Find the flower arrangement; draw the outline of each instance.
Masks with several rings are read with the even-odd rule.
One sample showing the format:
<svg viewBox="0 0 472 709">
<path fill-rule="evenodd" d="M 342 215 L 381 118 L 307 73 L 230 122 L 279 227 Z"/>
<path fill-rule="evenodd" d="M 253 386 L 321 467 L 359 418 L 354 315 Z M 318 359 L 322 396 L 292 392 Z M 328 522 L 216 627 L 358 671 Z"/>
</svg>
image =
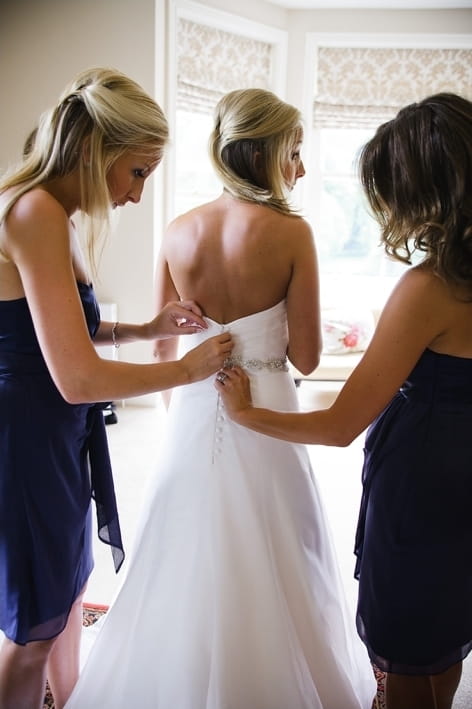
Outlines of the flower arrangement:
<svg viewBox="0 0 472 709">
<path fill-rule="evenodd" d="M 374 319 L 373 314 L 369 311 L 361 313 L 354 313 L 342 311 L 327 310 L 322 312 L 323 350 L 323 354 L 345 354 L 355 352 L 361 352 L 365 350 L 372 336 L 374 329 Z"/>
</svg>

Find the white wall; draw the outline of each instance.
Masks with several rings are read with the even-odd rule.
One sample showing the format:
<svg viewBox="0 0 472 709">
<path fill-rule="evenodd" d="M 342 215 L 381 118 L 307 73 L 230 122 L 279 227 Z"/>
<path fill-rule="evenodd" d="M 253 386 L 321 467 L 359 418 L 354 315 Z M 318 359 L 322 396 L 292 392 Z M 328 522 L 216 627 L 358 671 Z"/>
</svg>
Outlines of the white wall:
<svg viewBox="0 0 472 709">
<path fill-rule="evenodd" d="M 24 139 L 34 124 L 39 113 L 53 102 L 63 87 L 78 71 L 93 65 L 113 66 L 129 74 L 152 94 L 156 88 L 156 82 L 164 73 L 155 70 L 156 55 L 161 63 L 165 54 L 161 45 L 155 48 L 155 29 L 162 31 L 163 18 L 155 15 L 155 7 L 160 14 L 165 6 L 164 0 L 0 0 L 0 167 L 3 168 L 21 152 Z M 287 11 L 262 0 L 238 0 L 237 12 L 248 19 L 287 30 L 289 36 L 287 100 L 300 105 L 303 99 L 303 82 L 305 51 L 306 32 L 417 33 L 472 33 L 472 10 L 418 11 L 327 10 L 313 11 Z M 154 198 L 152 184 L 147 184 L 140 206 L 130 205 L 121 212 L 119 225 L 104 253 L 100 269 L 101 279 L 96 286 L 100 301 L 116 301 L 120 320 L 138 321 L 148 318 L 152 312 L 152 286 L 155 232 L 160 233 L 163 227 L 158 214 L 154 225 Z M 119 357 L 142 361 L 150 360 L 150 347 L 146 344 L 134 344 L 120 348 Z M 206 6 L 236 13 L 234 0 L 206 0 Z"/>
<path fill-rule="evenodd" d="M 112 66 L 130 75 L 152 94 L 155 88 L 154 13 L 154 0 L 0 0 L 0 7 L 0 165 L 2 169 L 20 154 L 24 140 L 41 112 L 54 102 L 64 86 L 77 72 L 94 65 Z M 130 205 L 122 211 L 117 230 L 107 245 L 101 262 L 100 281 L 95 284 L 100 301 L 117 302 L 120 320 L 142 321 L 152 314 L 153 240 L 153 191 L 150 183 L 145 186 L 142 202 L 139 206 Z M 137 343 L 120 348 L 119 355 L 140 361 L 150 359 L 150 345 Z"/>
</svg>

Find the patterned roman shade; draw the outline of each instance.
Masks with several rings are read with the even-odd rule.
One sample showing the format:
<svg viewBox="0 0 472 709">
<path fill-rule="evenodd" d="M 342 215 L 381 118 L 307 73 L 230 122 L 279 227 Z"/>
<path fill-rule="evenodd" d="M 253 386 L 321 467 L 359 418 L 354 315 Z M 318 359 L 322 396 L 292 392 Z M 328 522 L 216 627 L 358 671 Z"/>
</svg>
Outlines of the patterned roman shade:
<svg viewBox="0 0 472 709">
<path fill-rule="evenodd" d="M 405 105 L 439 92 L 455 92 L 472 100 L 472 49 L 398 48 L 344 47 L 327 47 L 319 46 L 317 52 L 316 83 L 313 115 L 315 127 L 374 127 L 391 118 Z"/>
<path fill-rule="evenodd" d="M 252 87 L 269 89 L 271 81 L 272 61 L 273 48 L 271 44 L 197 23 L 179 17 L 177 31 L 177 108 L 199 112 L 211 113 L 215 105 L 221 96 L 231 90 Z"/>
</svg>

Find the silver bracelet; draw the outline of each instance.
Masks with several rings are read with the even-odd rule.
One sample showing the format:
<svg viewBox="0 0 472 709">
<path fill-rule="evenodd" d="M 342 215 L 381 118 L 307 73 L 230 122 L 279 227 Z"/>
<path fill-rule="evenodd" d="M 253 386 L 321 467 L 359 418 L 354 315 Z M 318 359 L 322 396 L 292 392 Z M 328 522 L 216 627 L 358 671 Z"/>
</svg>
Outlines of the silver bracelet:
<svg viewBox="0 0 472 709">
<path fill-rule="evenodd" d="M 119 322 L 118 321 L 113 324 L 111 332 L 113 346 L 116 348 L 120 348 L 120 343 L 117 342 L 117 328 L 119 324 Z"/>
</svg>

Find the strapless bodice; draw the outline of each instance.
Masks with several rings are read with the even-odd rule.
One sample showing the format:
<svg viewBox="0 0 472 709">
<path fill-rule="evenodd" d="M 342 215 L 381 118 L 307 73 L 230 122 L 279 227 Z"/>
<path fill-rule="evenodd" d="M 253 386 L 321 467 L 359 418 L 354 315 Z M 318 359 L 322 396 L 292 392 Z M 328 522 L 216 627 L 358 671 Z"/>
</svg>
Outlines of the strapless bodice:
<svg viewBox="0 0 472 709">
<path fill-rule="evenodd" d="M 26 298 L 0 301 L 0 352 L 42 356 Z M 82 283 L 77 283 L 88 327 L 91 337 L 95 335 L 100 322 L 100 315 L 98 306 L 92 286 Z"/>
<path fill-rule="evenodd" d="M 436 405 L 446 405 L 450 402 L 454 408 L 465 405 L 468 407 L 472 398 L 472 358 L 466 358 L 435 352 L 427 348 L 401 388 L 401 394 L 407 399 L 432 403 Z"/>
<path fill-rule="evenodd" d="M 240 318 L 228 323 L 222 324 L 209 318 L 205 318 L 209 328 L 201 332 L 180 339 L 185 352 L 209 338 L 224 332 L 230 332 L 233 338 L 234 344 L 231 359 L 233 363 L 255 370 L 262 369 L 276 369 L 283 368 L 288 344 L 288 327 L 285 301 L 281 301 L 272 307 Z"/>
</svg>

